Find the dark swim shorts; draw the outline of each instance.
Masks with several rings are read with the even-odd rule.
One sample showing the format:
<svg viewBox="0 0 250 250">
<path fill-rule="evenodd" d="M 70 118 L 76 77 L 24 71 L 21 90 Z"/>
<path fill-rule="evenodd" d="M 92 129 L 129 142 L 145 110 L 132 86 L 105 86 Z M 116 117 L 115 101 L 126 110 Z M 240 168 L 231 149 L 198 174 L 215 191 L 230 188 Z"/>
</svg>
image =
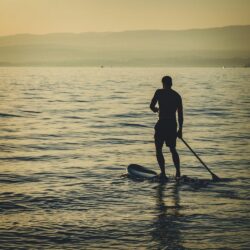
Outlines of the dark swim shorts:
<svg viewBox="0 0 250 250">
<path fill-rule="evenodd" d="M 166 146 L 170 147 L 174 147 L 176 146 L 177 132 L 177 124 L 175 120 L 161 119 L 163 120 L 158 120 L 158 121 L 155 126 L 155 134 L 154 139 L 155 137 L 155 143 L 161 146 L 162 147 L 165 141 Z"/>
</svg>

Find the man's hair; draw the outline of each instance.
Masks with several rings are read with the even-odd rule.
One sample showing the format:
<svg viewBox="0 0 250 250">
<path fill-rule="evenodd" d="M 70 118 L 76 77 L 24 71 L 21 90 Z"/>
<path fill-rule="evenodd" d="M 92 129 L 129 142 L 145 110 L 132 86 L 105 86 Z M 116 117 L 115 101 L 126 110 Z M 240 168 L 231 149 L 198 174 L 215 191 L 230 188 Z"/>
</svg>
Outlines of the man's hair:
<svg viewBox="0 0 250 250">
<path fill-rule="evenodd" d="M 169 76 L 164 76 L 162 79 L 163 86 L 169 88 L 171 88 L 172 84 L 172 78 Z"/>
</svg>

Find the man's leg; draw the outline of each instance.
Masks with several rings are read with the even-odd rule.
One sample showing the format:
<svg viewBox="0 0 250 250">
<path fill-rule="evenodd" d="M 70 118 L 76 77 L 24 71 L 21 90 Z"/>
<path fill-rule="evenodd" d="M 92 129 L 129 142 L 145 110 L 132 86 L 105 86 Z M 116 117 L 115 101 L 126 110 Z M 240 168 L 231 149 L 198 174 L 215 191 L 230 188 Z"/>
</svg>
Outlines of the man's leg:
<svg viewBox="0 0 250 250">
<path fill-rule="evenodd" d="M 172 155 L 172 157 L 176 170 L 176 177 L 180 177 L 181 173 L 180 172 L 180 161 L 179 157 L 178 152 L 177 152 L 175 147 L 170 147 L 170 151 Z"/>
<path fill-rule="evenodd" d="M 165 160 L 162 152 L 162 148 L 164 143 L 164 140 L 163 140 L 157 136 L 155 134 L 155 142 L 156 152 L 156 156 L 159 166 L 161 170 L 161 175 L 164 177 L 166 177 L 165 170 Z"/>
</svg>

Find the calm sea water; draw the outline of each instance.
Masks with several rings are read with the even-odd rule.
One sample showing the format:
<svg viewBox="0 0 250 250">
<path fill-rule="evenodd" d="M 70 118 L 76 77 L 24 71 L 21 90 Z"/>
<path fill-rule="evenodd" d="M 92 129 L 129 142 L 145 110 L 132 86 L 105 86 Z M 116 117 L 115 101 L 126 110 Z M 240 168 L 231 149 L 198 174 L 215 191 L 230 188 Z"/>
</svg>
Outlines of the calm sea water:
<svg viewBox="0 0 250 250">
<path fill-rule="evenodd" d="M 0 249 L 7 249 L 187 249 L 249 249 L 249 200 L 250 176 L 249 171 L 250 151 L 249 144 L 250 130 L 249 120 L 250 100 L 249 96 L 250 80 L 250 69 L 192 68 L 27 68 L 0 68 Z M 182 174 L 201 180 L 207 180 L 204 185 L 193 183 L 176 183 L 173 179 L 165 185 L 149 181 L 137 182 L 120 176 L 126 172 L 127 164 L 134 163 L 144 165 L 159 172 L 155 157 L 153 139 L 153 127 L 158 117 L 149 110 L 149 104 L 156 88 L 161 86 L 161 77 L 166 74 L 170 74 L 174 81 L 173 88 L 182 95 L 184 106 L 184 138 L 218 176 L 226 179 L 217 183 L 208 180 L 212 177 L 179 140 L 177 146 L 181 158 Z M 165 149 L 167 173 L 172 176 L 175 172 L 168 150 Z"/>
</svg>

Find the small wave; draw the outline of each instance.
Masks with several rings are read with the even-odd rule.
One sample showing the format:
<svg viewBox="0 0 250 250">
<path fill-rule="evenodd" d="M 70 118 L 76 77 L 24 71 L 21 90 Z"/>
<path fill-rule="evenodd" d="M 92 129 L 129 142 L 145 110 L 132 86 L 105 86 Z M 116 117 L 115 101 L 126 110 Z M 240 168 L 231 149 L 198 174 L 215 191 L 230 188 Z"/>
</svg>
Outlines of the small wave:
<svg viewBox="0 0 250 250">
<path fill-rule="evenodd" d="M 34 177 L 20 175 L 12 174 L 0 174 L 0 183 L 10 184 L 15 183 L 20 183 L 31 182 L 35 182 L 39 181 L 39 179 Z"/>
<path fill-rule="evenodd" d="M 0 160 L 7 161 L 47 161 L 51 159 L 61 159 L 57 156 L 44 155 L 42 156 L 24 156 L 8 157 L 1 157 Z"/>
<path fill-rule="evenodd" d="M 148 127 L 146 128 L 150 127 L 142 124 L 125 123 L 121 123 L 119 124 L 123 126 L 134 127 Z"/>
<path fill-rule="evenodd" d="M 134 117 L 132 118 L 136 117 L 139 118 L 137 117 L 142 117 L 143 116 L 144 118 L 144 114 L 140 113 L 128 113 L 124 114 L 117 114 L 113 115 L 113 117 L 122 118 L 127 118 Z"/>
<path fill-rule="evenodd" d="M 61 135 L 55 134 L 48 134 L 44 135 L 41 135 L 41 137 L 61 137 Z M 40 138 L 39 137 L 39 139 L 40 139 Z"/>
<path fill-rule="evenodd" d="M 237 194 L 239 193 L 233 190 L 228 190 L 229 189 L 225 190 L 219 190 L 215 191 L 217 192 L 217 195 L 214 196 L 220 197 L 232 199 L 240 199 L 241 201 L 241 198 L 239 194 Z"/>
<path fill-rule="evenodd" d="M 70 175 L 72 176 L 68 175 L 58 175 L 59 178 L 68 179 L 76 179 L 79 177 L 74 176 Z"/>
<path fill-rule="evenodd" d="M 198 115 L 202 114 L 210 116 L 229 116 L 230 114 L 230 112 L 226 109 L 189 109 L 191 110 L 187 110 L 187 115 L 194 116 L 200 116 Z"/>
<path fill-rule="evenodd" d="M 70 101 L 60 100 L 48 100 L 49 103 L 55 103 L 59 102 L 66 103 Z M 44 99 L 45 99 L 45 98 L 44 97 Z"/>
<path fill-rule="evenodd" d="M 145 143 L 144 141 L 134 140 L 130 139 L 132 140 L 121 138 L 103 138 L 105 139 L 101 139 L 99 143 L 102 142 L 105 144 L 113 144 L 126 145 L 138 143 Z"/>
<path fill-rule="evenodd" d="M 26 147 L 28 148 L 41 150 L 45 151 L 56 150 L 60 151 L 71 150 L 71 148 L 63 146 L 64 145 L 58 145 L 60 146 L 54 145 L 47 145 L 43 146 L 37 145 L 27 145 Z"/>
<path fill-rule="evenodd" d="M 5 212 L 7 209 L 8 213 L 10 209 L 11 210 L 20 211 L 18 212 L 25 210 L 25 211 L 29 210 L 33 210 L 30 207 L 14 203 L 15 202 L 1 202 L 0 209 L 1 212 Z"/>
<path fill-rule="evenodd" d="M 206 115 L 211 116 L 226 116 L 231 115 L 229 113 L 217 111 L 212 111 L 208 112 L 205 112 Z"/>
<path fill-rule="evenodd" d="M 25 110 L 21 110 L 22 112 L 29 113 L 36 113 L 34 114 L 43 113 L 39 111 Z"/>
<path fill-rule="evenodd" d="M 6 113 L 0 113 L 0 117 L 6 118 L 5 117 L 7 118 L 12 117 L 23 117 L 19 115 L 10 114 Z"/>
<path fill-rule="evenodd" d="M 86 103 L 91 101 L 83 100 L 72 100 L 75 102 L 81 102 L 85 103 L 86 101 Z"/>
<path fill-rule="evenodd" d="M 85 118 L 77 116 L 63 116 L 63 118 L 72 119 L 85 119 Z"/>
<path fill-rule="evenodd" d="M 118 84 L 122 83 L 126 83 L 128 81 L 122 80 L 106 80 L 106 83 L 118 83 Z"/>
</svg>

